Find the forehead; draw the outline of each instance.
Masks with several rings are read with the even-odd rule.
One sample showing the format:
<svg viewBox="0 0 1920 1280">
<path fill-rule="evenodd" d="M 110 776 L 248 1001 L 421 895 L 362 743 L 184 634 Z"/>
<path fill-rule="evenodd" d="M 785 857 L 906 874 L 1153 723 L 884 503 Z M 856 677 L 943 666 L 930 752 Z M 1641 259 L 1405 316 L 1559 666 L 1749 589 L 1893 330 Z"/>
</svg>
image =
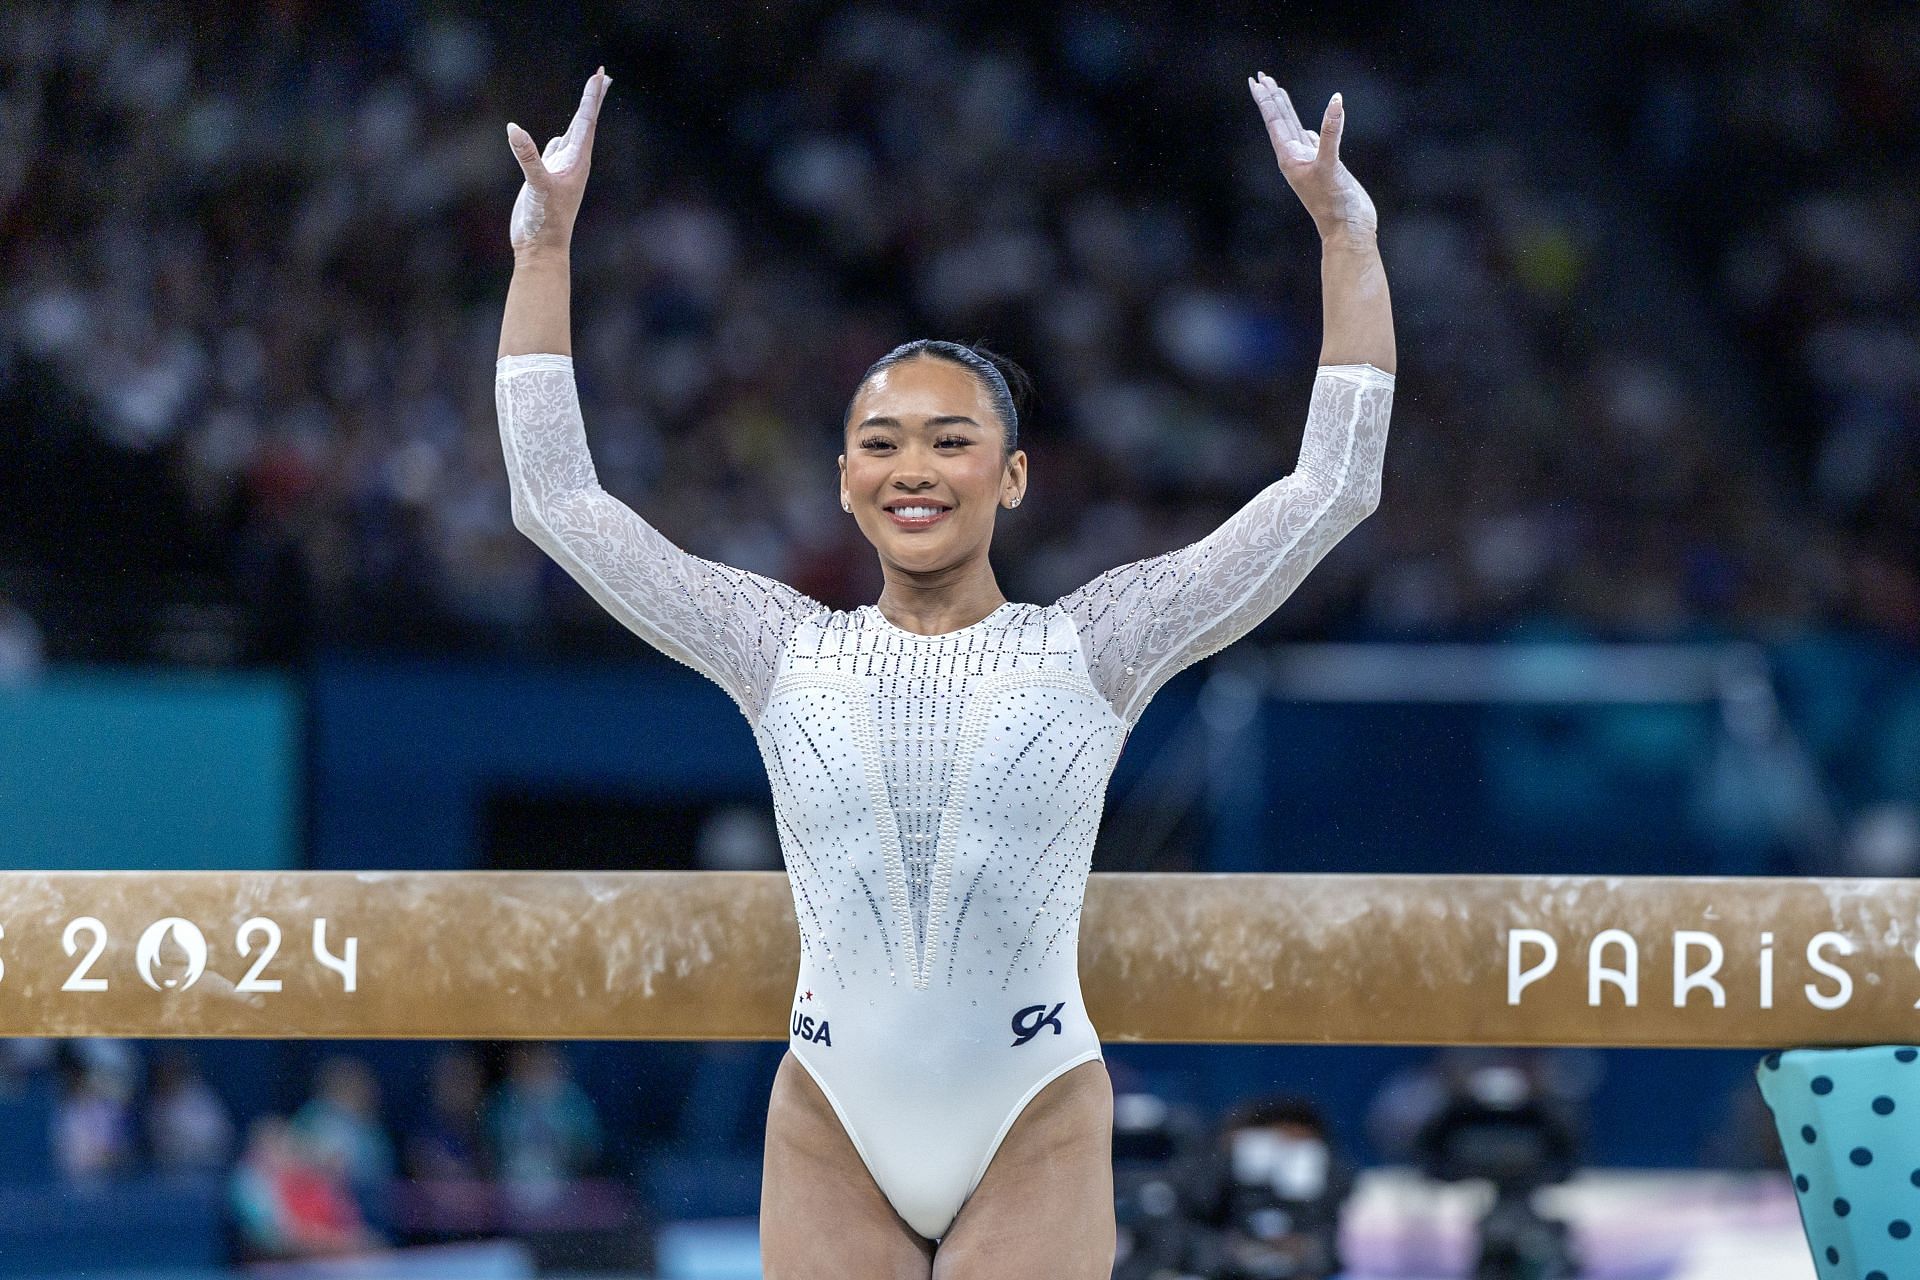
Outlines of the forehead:
<svg viewBox="0 0 1920 1280">
<path fill-rule="evenodd" d="M 985 426 L 997 420 L 983 387 L 969 371 L 950 360 L 920 356 L 892 366 L 873 376 L 859 391 L 851 421 L 856 426 L 870 416 L 891 416 L 910 426 L 916 418 L 958 414 L 971 417 Z"/>
</svg>

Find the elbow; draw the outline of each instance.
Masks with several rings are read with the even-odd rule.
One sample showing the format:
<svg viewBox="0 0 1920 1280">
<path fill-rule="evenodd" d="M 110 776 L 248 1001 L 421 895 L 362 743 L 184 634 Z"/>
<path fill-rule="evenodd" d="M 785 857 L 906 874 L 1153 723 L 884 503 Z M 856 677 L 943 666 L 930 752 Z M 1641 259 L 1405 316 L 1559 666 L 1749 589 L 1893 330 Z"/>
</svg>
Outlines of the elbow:
<svg viewBox="0 0 1920 1280">
<path fill-rule="evenodd" d="M 1338 537 L 1343 538 L 1366 519 L 1377 508 L 1378 502 L 1377 494 L 1370 496 L 1360 492 L 1355 492 L 1344 496 L 1328 512 L 1328 522 L 1338 532 Z"/>
<path fill-rule="evenodd" d="M 1357 476 L 1351 477 L 1340 495 L 1340 505 L 1348 509 L 1352 523 L 1357 524 L 1376 510 L 1380 504 L 1382 485 L 1382 469 L 1377 465 L 1361 467 Z"/>
<path fill-rule="evenodd" d="M 1381 488 L 1378 477 L 1373 477 L 1370 483 L 1362 486 L 1356 491 L 1354 502 L 1356 524 L 1372 514 L 1379 508 L 1381 497 Z"/>
<path fill-rule="evenodd" d="M 525 501 L 519 488 L 515 486 L 510 488 L 510 509 L 513 526 L 523 534 L 533 538 L 538 525 L 530 504 Z"/>
<path fill-rule="evenodd" d="M 510 488 L 510 507 L 514 527 L 554 558 L 564 560 L 580 554 L 581 543 L 589 539 L 581 532 L 593 524 L 596 497 L 604 497 L 595 486 L 583 491 L 537 492 L 529 486 L 514 482 Z"/>
<path fill-rule="evenodd" d="M 1323 520 L 1336 541 L 1343 539 L 1377 509 L 1379 498 L 1378 486 L 1353 485 L 1339 491 L 1325 509 Z"/>
<path fill-rule="evenodd" d="M 544 549 L 549 548 L 552 542 L 550 522 L 546 520 L 537 506 L 516 486 L 510 492 L 510 506 L 513 525 L 521 533 Z"/>
<path fill-rule="evenodd" d="M 562 556 L 563 544 L 550 526 L 529 513 L 525 518 L 515 518 L 515 527 L 528 539 L 549 556 L 557 559 Z"/>
<path fill-rule="evenodd" d="M 1343 531 L 1357 525 L 1378 508 L 1381 493 L 1379 473 L 1366 473 L 1358 477 L 1350 477 L 1340 482 L 1327 484 L 1320 489 L 1322 495 L 1317 503 L 1323 513 L 1322 518 L 1340 527 Z"/>
</svg>

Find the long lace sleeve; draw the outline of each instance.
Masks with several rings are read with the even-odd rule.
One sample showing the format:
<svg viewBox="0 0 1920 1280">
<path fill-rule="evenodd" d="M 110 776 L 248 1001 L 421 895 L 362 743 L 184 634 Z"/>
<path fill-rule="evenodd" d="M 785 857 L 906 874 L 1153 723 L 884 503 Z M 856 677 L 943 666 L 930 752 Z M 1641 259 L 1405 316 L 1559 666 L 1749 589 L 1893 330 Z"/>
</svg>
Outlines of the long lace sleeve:
<svg viewBox="0 0 1920 1280">
<path fill-rule="evenodd" d="M 752 723 L 766 703 L 782 646 L 800 621 L 826 607 L 781 582 L 684 552 L 599 484 L 586 439 L 570 356 L 533 354 L 501 357 L 496 366 L 496 403 L 515 525 L 558 562 L 619 621 L 661 651 L 707 676 L 724 688 Z"/>
<path fill-rule="evenodd" d="M 1384 452 L 1395 378 L 1369 364 L 1320 366 L 1314 383 L 1300 455 L 1294 472 L 1268 486 L 1214 532 L 1187 547 L 1113 568 L 1058 601 L 1076 621 L 1093 681 L 1123 721 L 1132 726 L 1154 693 L 1178 671 L 1220 650 L 1255 627 L 1283 602 L 1327 552 L 1378 505 Z"/>
</svg>

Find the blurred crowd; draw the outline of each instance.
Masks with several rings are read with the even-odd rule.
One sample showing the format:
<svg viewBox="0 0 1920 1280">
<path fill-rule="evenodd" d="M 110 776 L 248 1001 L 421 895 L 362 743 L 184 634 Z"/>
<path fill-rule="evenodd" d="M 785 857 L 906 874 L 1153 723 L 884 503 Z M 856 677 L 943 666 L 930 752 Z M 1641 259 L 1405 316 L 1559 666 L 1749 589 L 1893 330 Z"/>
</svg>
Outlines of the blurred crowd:
<svg viewBox="0 0 1920 1280">
<path fill-rule="evenodd" d="M 1109 566 L 1198 538 L 1293 463 L 1319 343 L 1318 243 L 1273 156 L 1243 76 L 1270 70 L 1313 124 L 1336 87 L 1352 117 L 1342 157 L 1376 198 L 1402 362 L 1383 506 L 1267 626 L 1272 633 L 1467 634 L 1544 616 L 1598 634 L 1670 635 L 1842 625 L 1920 639 L 1920 235 L 1910 189 L 1920 100 L 1915 9 L 1799 0 L 1733 22 L 1733 0 L 1638 0 L 1607 21 L 1636 56 L 1607 58 L 1571 39 L 1547 62 L 1515 43 L 1532 23 L 1487 21 L 1476 58 L 1432 57 L 1453 6 L 1391 7 L 1301 31 L 1156 2 L 1034 7 L 1000 24 L 958 6 L 587 6 L 559 27 L 531 12 L 370 4 L 351 21 L 302 0 L 207 11 L 89 1 L 11 4 L 0 28 L 0 409 L 10 417 L 0 495 L 22 519 L 0 534 L 0 668 L 64 654 L 283 662 L 325 646 L 632 650 L 634 642 L 512 527 L 491 396 L 516 173 L 503 124 L 558 133 L 597 62 L 614 75 L 574 249 L 574 350 L 601 481 L 684 547 L 791 583 L 840 608 L 877 595 L 878 564 L 833 495 L 840 412 L 865 365 L 909 336 L 983 340 L 1030 366 L 1039 387 L 1021 436 L 1033 460 L 1033 499 L 1001 522 L 995 565 L 1011 598 L 1049 600 Z"/>
<path fill-rule="evenodd" d="M 400 1246 L 573 1231 L 571 1261 L 582 1262 L 582 1233 L 599 1232 L 605 1248 L 648 1249 L 655 1215 L 687 1211 L 684 1184 L 673 1202 L 646 1206 L 647 1142 L 631 1164 L 603 1116 L 613 1108 L 578 1083 L 564 1048 L 545 1042 L 441 1046 L 418 1084 L 409 1078 L 387 1093 L 366 1058 L 331 1047 L 316 1060 L 304 1097 L 288 1111 L 241 1115 L 194 1046 L 162 1041 L 0 1039 L 0 1185 L 84 1190 L 97 1206 L 137 1178 L 203 1178 L 219 1184 L 234 1261 L 358 1255 Z M 1375 1162 L 1419 1183 L 1478 1182 L 1492 1186 L 1476 1227 L 1483 1274 L 1574 1275 L 1569 1230 L 1531 1205 L 1533 1191 L 1574 1178 L 1596 1133 L 1596 1094 L 1607 1068 L 1595 1051 L 1443 1048 L 1412 1057 L 1382 1080 L 1365 1109 L 1366 1160 L 1357 1134 L 1341 1134 L 1319 1102 L 1305 1094 L 1254 1094 L 1216 1112 L 1175 1098 L 1126 1060 L 1113 1060 L 1118 1280 L 1324 1280 L 1343 1271 L 1343 1223 L 1362 1169 Z M 1786 1167 L 1772 1121 L 1743 1066 L 1696 1153 L 1705 1168 L 1779 1171 Z M 701 1162 L 758 1154 L 710 1133 L 691 1154 Z M 1411 1267 L 1432 1244 L 1412 1224 L 1403 1243 Z"/>
<path fill-rule="evenodd" d="M 1910 54 L 1920 43 L 1920 8 L 1890 1 L 1799 0 L 1756 7 L 1642 0 L 1616 61 L 1625 69 L 1611 113 L 1621 153 L 1634 153 L 1657 197 L 1662 221 L 1711 303 L 1729 355 L 1748 369 L 1766 399 L 1749 447 L 1793 483 L 1789 495 L 1805 513 L 1799 534 L 1831 568 L 1831 580 L 1852 618 L 1914 640 L 1920 632 L 1920 373 L 1920 215 L 1910 195 L 1920 166 L 1920 65 Z"/>
<path fill-rule="evenodd" d="M 234 1110 L 209 1082 L 190 1048 L 170 1043 L 147 1059 L 135 1042 L 100 1039 L 66 1040 L 0 1040 L 0 1099 L 11 1133 L 7 1182 L 33 1181 L 37 1168 L 65 1186 L 100 1189 L 129 1176 L 211 1176 L 224 1180 L 236 1254 L 249 1258 L 293 1258 L 364 1252 L 396 1242 L 486 1234 L 511 1221 L 524 1225 L 567 1201 L 606 1195 L 593 1179 L 609 1169 L 599 1110 L 571 1075 L 566 1058 L 550 1043 L 515 1044 L 502 1079 L 489 1087 L 474 1049 L 451 1045 L 438 1053 L 424 1087 L 424 1106 L 383 1106 L 378 1079 L 365 1061 L 348 1053 L 320 1061 L 307 1099 L 289 1114 L 254 1115 L 240 1136 Z M 44 1106 L 44 1125 L 32 1122 L 36 1104 Z"/>
</svg>

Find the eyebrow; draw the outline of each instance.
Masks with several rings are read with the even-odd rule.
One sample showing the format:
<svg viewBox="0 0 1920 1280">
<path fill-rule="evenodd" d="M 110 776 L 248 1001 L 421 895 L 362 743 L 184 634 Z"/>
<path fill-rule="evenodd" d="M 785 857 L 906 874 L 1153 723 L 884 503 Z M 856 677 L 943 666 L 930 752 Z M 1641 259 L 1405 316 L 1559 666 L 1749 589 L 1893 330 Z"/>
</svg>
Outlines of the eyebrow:
<svg viewBox="0 0 1920 1280">
<path fill-rule="evenodd" d="M 930 429 L 946 426 L 963 425 L 979 428 L 980 424 L 969 417 L 962 415 L 945 415 L 927 418 L 924 425 Z M 861 430 L 871 427 L 881 427 L 900 428 L 901 424 L 894 418 L 883 416 L 871 416 L 859 423 L 855 430 Z"/>
</svg>

